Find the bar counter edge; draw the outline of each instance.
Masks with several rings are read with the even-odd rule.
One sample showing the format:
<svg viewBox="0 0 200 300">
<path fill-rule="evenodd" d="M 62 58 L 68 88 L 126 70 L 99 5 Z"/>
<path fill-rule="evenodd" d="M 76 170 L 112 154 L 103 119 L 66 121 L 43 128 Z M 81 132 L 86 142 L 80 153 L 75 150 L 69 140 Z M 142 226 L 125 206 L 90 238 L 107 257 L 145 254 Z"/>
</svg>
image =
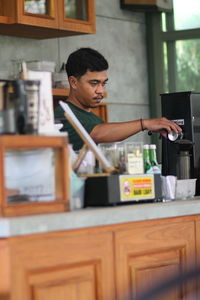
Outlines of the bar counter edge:
<svg viewBox="0 0 200 300">
<path fill-rule="evenodd" d="M 135 204 L 110 207 L 86 208 L 83 209 L 67 212 L 25 216 L 20 217 L 0 218 L 0 238 L 6 238 L 8 237 L 42 233 L 49 232 L 84 228 L 91 227 L 118 224 L 132 222 L 149 220 L 193 215 L 200 214 L 200 196 L 191 199 L 166 202 Z"/>
</svg>

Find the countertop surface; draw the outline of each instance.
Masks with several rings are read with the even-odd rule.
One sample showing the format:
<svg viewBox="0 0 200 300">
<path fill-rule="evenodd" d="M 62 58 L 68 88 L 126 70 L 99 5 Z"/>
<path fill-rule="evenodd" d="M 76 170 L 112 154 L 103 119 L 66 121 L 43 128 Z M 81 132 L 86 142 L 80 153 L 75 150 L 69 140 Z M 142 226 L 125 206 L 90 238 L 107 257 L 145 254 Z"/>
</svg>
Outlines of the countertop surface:
<svg viewBox="0 0 200 300">
<path fill-rule="evenodd" d="M 103 207 L 82 209 L 69 212 L 45 214 L 28 216 L 7 218 L 0 218 L 0 238 L 16 236 L 64 230 L 77 229 L 96 226 L 117 224 L 131 222 L 165 218 L 190 215 L 200 214 L 200 198 L 199 196 L 189 200 L 183 200 L 166 202 L 137 204 L 114 206 L 116 207 Z"/>
</svg>

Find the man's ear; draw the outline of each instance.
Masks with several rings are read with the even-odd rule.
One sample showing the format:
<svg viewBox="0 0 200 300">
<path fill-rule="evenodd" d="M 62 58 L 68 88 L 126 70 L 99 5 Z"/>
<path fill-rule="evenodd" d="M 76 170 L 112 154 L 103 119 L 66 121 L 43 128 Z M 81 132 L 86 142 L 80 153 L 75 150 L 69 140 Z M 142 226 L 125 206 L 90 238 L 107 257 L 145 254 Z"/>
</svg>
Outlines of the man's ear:
<svg viewBox="0 0 200 300">
<path fill-rule="evenodd" d="M 71 76 L 68 78 L 70 86 L 74 89 L 76 89 L 77 84 L 77 80 L 76 77 L 72 76 Z"/>
</svg>

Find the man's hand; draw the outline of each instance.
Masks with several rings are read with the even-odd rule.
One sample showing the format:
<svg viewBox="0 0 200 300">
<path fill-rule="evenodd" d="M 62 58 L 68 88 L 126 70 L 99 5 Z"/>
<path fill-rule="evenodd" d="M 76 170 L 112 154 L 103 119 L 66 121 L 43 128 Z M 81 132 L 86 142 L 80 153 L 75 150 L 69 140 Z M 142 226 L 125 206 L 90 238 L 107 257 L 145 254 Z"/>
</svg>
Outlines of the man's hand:
<svg viewBox="0 0 200 300">
<path fill-rule="evenodd" d="M 175 123 L 171 121 L 164 117 L 160 117 L 162 118 L 147 119 L 143 119 L 143 125 L 144 129 L 151 130 L 149 131 L 156 132 L 162 132 L 160 133 L 164 136 L 166 136 L 166 132 L 169 133 L 173 130 L 173 131 L 177 133 L 182 131 L 182 129 Z"/>
</svg>

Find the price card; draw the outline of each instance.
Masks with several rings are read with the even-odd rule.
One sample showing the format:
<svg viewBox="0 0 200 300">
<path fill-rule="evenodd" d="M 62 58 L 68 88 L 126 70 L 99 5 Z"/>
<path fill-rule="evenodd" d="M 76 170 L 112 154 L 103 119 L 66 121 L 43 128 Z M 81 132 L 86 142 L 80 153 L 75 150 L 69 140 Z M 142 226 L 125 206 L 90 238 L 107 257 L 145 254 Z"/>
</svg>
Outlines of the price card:
<svg viewBox="0 0 200 300">
<path fill-rule="evenodd" d="M 131 201 L 136 200 L 134 201 L 153 199 L 155 198 L 155 193 L 154 178 L 153 174 L 144 174 L 140 175 L 120 175 L 119 177 L 120 191 L 120 200 L 123 201 Z"/>
</svg>

